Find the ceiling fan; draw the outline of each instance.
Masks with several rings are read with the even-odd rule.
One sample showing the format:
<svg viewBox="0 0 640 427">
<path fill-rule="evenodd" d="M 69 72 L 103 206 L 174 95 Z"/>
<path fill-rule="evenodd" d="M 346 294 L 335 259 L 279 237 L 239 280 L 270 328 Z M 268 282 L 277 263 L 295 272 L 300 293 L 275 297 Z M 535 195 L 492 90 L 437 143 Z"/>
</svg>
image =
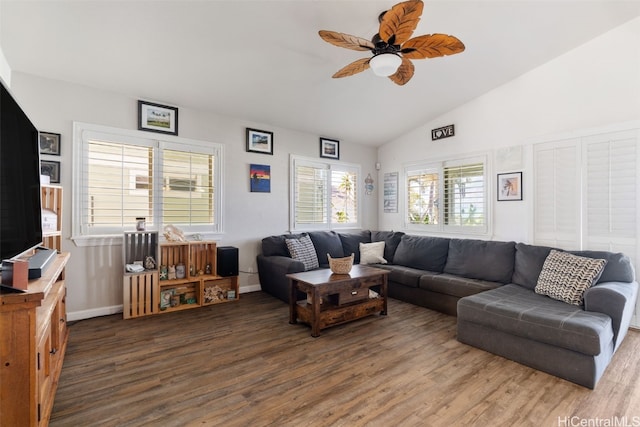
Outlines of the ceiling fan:
<svg viewBox="0 0 640 427">
<path fill-rule="evenodd" d="M 405 85 L 414 75 L 414 66 L 410 59 L 424 59 L 456 54 L 464 51 L 465 47 L 463 43 L 453 35 L 437 34 L 424 35 L 410 38 L 418 23 L 423 10 L 423 2 L 419 0 L 412 0 L 398 3 L 389 10 L 381 13 L 379 17 L 380 26 L 378 33 L 374 35 L 371 41 L 363 38 L 342 33 L 323 30 L 319 31 L 320 37 L 327 42 L 336 46 L 358 51 L 372 51 L 373 57 L 359 59 L 339 70 L 331 77 L 338 78 L 350 76 L 371 68 L 376 75 L 387 76 L 398 85 Z"/>
</svg>

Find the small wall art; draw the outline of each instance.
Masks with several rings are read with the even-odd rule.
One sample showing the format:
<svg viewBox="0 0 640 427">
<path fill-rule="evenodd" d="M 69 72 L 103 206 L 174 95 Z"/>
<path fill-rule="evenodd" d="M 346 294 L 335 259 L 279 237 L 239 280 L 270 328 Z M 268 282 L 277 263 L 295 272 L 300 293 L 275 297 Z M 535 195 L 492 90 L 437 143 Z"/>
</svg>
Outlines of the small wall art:
<svg viewBox="0 0 640 427">
<path fill-rule="evenodd" d="M 514 172 L 512 173 L 503 173 L 497 175 L 497 187 L 498 201 L 518 201 L 523 200 L 522 183 L 522 172 Z"/>
<path fill-rule="evenodd" d="M 247 128 L 246 131 L 246 152 L 254 152 L 273 155 L 273 132 Z"/>
<path fill-rule="evenodd" d="M 41 175 L 45 175 L 50 177 L 50 183 L 60 183 L 60 161 L 55 161 L 41 160 Z"/>
<path fill-rule="evenodd" d="M 270 170 L 270 165 L 250 164 L 250 192 L 261 192 L 270 193 L 270 183 L 271 179 Z"/>
<path fill-rule="evenodd" d="M 339 160 L 339 141 L 325 138 L 320 138 L 320 157 L 326 158 L 330 158 Z"/>
<path fill-rule="evenodd" d="M 178 135 L 178 108 L 138 100 L 138 129 L 143 130 Z"/>
<path fill-rule="evenodd" d="M 56 133 L 46 132 L 39 132 L 39 140 L 40 154 L 49 155 L 53 155 L 60 156 L 60 145 L 61 135 Z"/>
</svg>

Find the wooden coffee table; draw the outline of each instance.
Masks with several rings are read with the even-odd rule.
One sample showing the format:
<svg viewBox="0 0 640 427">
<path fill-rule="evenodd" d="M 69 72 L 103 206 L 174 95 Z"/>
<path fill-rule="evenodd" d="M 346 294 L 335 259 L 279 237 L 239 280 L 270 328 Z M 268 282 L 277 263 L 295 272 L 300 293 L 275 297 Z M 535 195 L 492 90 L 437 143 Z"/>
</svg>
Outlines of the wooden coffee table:
<svg viewBox="0 0 640 427">
<path fill-rule="evenodd" d="M 342 275 L 334 274 L 328 269 L 323 269 L 291 274 L 286 274 L 290 281 L 290 318 L 289 323 L 296 324 L 298 320 L 311 325 L 311 334 L 314 338 L 320 335 L 320 330 L 335 325 L 344 323 L 380 312 L 381 316 L 387 314 L 387 295 L 388 271 L 366 265 L 354 265 L 349 274 Z M 369 288 L 380 285 L 380 291 L 377 297 L 369 298 Z M 298 289 L 308 295 L 307 300 L 296 301 Z"/>
</svg>

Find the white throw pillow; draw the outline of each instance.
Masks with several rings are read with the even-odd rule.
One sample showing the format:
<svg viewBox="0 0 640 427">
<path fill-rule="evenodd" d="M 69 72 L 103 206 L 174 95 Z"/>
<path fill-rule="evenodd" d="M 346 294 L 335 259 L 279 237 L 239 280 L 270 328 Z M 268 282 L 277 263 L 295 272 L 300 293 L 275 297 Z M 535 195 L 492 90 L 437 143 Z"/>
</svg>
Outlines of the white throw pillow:
<svg viewBox="0 0 640 427">
<path fill-rule="evenodd" d="M 386 264 L 387 260 L 384 259 L 384 254 L 385 244 L 384 240 L 379 242 L 367 243 L 359 243 L 360 257 L 360 264 Z"/>
</svg>

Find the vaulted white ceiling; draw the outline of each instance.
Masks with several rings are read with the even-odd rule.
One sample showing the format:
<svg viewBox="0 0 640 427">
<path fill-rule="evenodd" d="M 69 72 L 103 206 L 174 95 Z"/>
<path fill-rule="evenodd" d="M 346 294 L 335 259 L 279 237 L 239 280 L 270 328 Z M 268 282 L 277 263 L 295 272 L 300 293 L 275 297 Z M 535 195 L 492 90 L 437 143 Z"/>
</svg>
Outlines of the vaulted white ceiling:
<svg viewBox="0 0 640 427">
<path fill-rule="evenodd" d="M 370 70 L 348 78 L 331 79 L 333 73 L 354 60 L 370 54 L 333 47 L 319 38 L 318 29 L 332 30 L 369 38 L 378 31 L 377 16 L 398 1 L 261 0 L 205 1 L 120 1 L 110 0 L 42 1 L 0 0 L 0 44 L 12 70 L 113 91 L 135 98 L 240 118 L 270 126 L 279 126 L 361 144 L 380 145 L 640 15 L 640 1 L 488 1 L 426 1 L 422 18 L 414 34 L 445 33 L 457 36 L 467 46 L 464 53 L 448 57 L 414 61 L 416 74 L 408 84 L 401 87 L 384 78 L 374 76 Z"/>
</svg>

